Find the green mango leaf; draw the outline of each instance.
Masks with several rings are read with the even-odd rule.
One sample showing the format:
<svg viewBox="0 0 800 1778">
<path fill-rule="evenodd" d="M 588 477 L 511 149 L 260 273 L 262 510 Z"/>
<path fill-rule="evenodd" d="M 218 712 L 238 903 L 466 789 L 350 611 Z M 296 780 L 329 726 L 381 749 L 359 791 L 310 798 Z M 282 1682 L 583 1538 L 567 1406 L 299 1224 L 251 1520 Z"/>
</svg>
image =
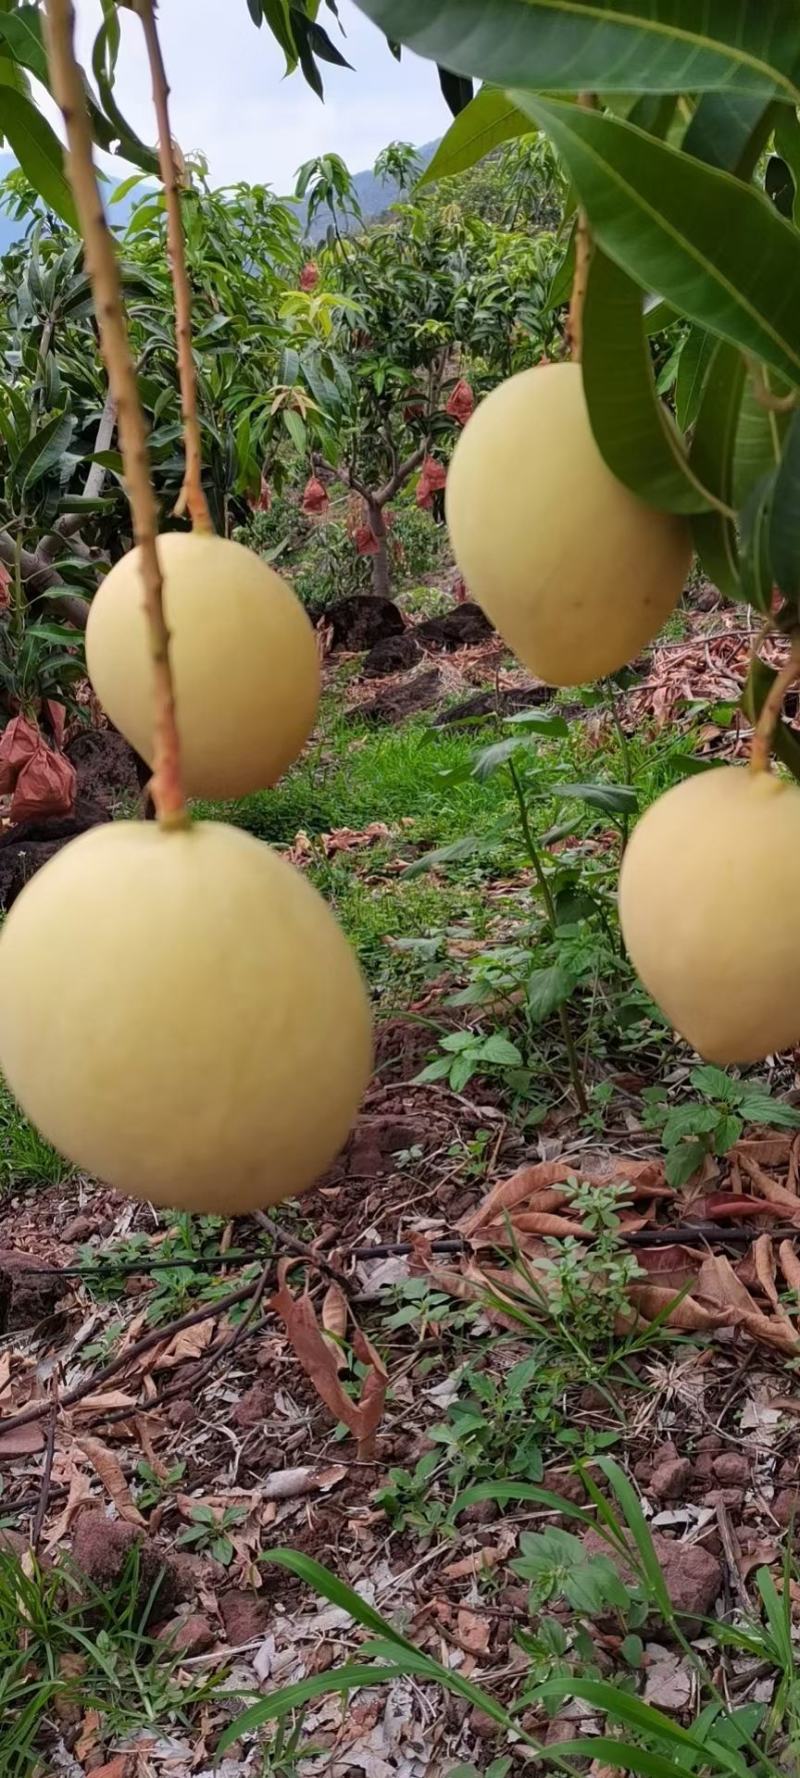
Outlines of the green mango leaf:
<svg viewBox="0 0 800 1778">
<path fill-rule="evenodd" d="M 749 179 L 771 129 L 773 112 L 771 105 L 760 96 L 740 93 L 716 92 L 705 94 L 700 101 L 683 139 L 682 147 L 685 152 L 707 163 Z"/>
<path fill-rule="evenodd" d="M 766 698 L 776 677 L 775 671 L 758 658 L 752 662 L 741 700 L 742 709 L 752 722 L 756 721 Z M 775 754 L 800 784 L 800 738 L 782 720 L 776 728 L 773 745 Z"/>
<path fill-rule="evenodd" d="M 26 176 L 47 205 L 77 232 L 78 222 L 71 191 L 65 174 L 62 148 L 52 128 L 26 95 L 4 86 L 0 111 L 0 127 Z"/>
<path fill-rule="evenodd" d="M 70 443 L 75 427 L 75 417 L 70 414 L 63 413 L 54 415 L 40 426 L 26 444 L 14 464 L 14 472 L 23 491 L 30 489 L 62 458 Z"/>
<path fill-rule="evenodd" d="M 515 101 L 548 131 L 567 164 L 589 216 L 596 239 L 605 252 L 647 290 L 655 290 L 687 316 L 767 361 L 796 384 L 800 383 L 800 307 L 791 298 L 800 278 L 800 237 L 759 192 L 616 119 L 576 106 L 515 92 Z"/>
<path fill-rule="evenodd" d="M 732 482 L 732 503 L 738 509 L 744 508 L 754 484 L 777 467 L 781 457 L 783 438 L 788 429 L 790 416 L 765 406 L 758 398 L 750 375 L 745 375 L 735 441 Z M 773 394 L 781 395 L 787 385 L 770 372 L 764 379 Z"/>
<path fill-rule="evenodd" d="M 718 344 L 706 379 L 690 452 L 690 461 L 701 479 L 727 507 L 735 504 L 733 494 L 734 467 L 738 425 L 745 379 L 744 363 L 739 353 L 728 344 Z M 727 596 L 735 600 L 742 598 L 736 525 L 734 520 L 715 510 L 707 514 L 695 515 L 691 522 L 694 543 L 703 569 L 713 583 Z"/>
<path fill-rule="evenodd" d="M 675 405 L 678 424 L 683 430 L 693 426 L 700 405 L 705 380 L 716 350 L 716 341 L 704 328 L 693 326 L 686 337 L 680 352 L 675 389 Z"/>
<path fill-rule="evenodd" d="M 709 503 L 705 490 L 697 482 L 671 417 L 657 395 L 647 337 L 644 330 L 642 293 L 638 285 L 598 248 L 592 256 L 584 308 L 582 364 L 584 389 L 593 433 L 604 459 L 617 478 L 653 507 L 677 513 L 707 510 Z"/>
<path fill-rule="evenodd" d="M 769 522 L 769 554 L 774 581 L 787 599 L 796 603 L 800 594 L 800 412 L 794 411 L 786 438 L 781 458 L 775 475 Z"/>
<path fill-rule="evenodd" d="M 356 0 L 362 11 L 389 36 L 422 56 L 503 86 L 527 82 L 538 91 L 575 91 L 657 93 L 718 90 L 793 96 L 798 92 L 792 74 L 800 59 L 800 32 L 795 11 L 781 0 L 758 0 L 758 4 L 739 5 L 733 20 L 728 0 L 647 0 L 576 0 L 452 0 Z"/>
<path fill-rule="evenodd" d="M 775 482 L 774 472 L 770 472 L 759 481 L 752 490 L 742 511 L 740 523 L 741 536 L 740 561 L 742 597 L 765 616 L 771 609 L 773 575 L 770 554 L 771 516 Z"/>
<path fill-rule="evenodd" d="M 46 54 L 41 31 L 41 15 L 37 5 L 22 5 L 14 13 L 0 13 L 0 40 L 7 46 L 16 62 L 30 71 L 49 90 L 49 74 Z"/>
<path fill-rule="evenodd" d="M 485 85 L 456 117 L 441 141 L 419 184 L 423 185 L 467 170 L 504 142 L 518 136 L 533 133 L 530 120 L 513 105 L 502 90 Z"/>
<path fill-rule="evenodd" d="M 282 412 L 284 423 L 294 446 L 300 456 L 304 456 L 307 448 L 307 437 L 305 424 L 299 414 L 293 410 L 284 408 Z"/>
</svg>

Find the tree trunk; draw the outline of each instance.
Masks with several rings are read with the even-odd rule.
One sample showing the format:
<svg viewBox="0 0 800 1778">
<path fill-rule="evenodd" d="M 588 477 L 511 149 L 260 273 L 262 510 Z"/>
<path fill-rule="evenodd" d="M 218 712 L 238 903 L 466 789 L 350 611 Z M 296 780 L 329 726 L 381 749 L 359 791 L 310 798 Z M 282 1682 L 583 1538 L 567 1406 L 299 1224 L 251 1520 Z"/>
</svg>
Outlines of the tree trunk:
<svg viewBox="0 0 800 1778">
<path fill-rule="evenodd" d="M 372 559 L 372 589 L 375 596 L 390 597 L 390 573 L 388 549 L 388 535 L 382 508 L 369 503 L 369 525 L 378 544 L 378 549 Z"/>
</svg>

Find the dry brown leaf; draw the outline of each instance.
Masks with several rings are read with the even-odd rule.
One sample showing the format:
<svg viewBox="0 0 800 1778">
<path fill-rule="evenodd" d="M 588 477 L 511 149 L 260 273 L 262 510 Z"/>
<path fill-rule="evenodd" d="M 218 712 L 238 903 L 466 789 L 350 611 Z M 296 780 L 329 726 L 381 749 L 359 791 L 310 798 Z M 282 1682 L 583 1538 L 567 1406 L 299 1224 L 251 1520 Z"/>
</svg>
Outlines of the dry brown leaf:
<svg viewBox="0 0 800 1778">
<path fill-rule="evenodd" d="M 118 1458 L 114 1452 L 100 1440 L 87 1435 L 81 1435 L 76 1440 L 117 1509 L 121 1519 L 140 1528 L 145 1528 L 146 1521 L 132 1499 Z"/>
<path fill-rule="evenodd" d="M 123 1409 L 134 1409 L 137 1405 L 136 1398 L 122 1391 L 115 1390 L 93 1394 L 89 1394 L 71 1406 L 69 1415 L 74 1418 L 84 1418 L 88 1416 L 102 1417 L 103 1414 Z"/>
<path fill-rule="evenodd" d="M 496 1183 L 481 1204 L 458 1225 L 461 1232 L 468 1236 L 488 1222 L 515 1208 L 536 1193 L 566 1182 L 577 1173 L 576 1164 L 563 1158 L 556 1161 L 547 1161 L 521 1167 L 507 1179 Z"/>
<path fill-rule="evenodd" d="M 45 1539 L 44 1547 L 48 1551 L 56 1547 L 66 1536 L 78 1511 L 91 1497 L 91 1481 L 84 1468 L 78 1465 L 74 1450 L 70 1450 L 68 1458 L 67 1472 L 68 1476 L 68 1498 L 61 1512 L 50 1528 Z"/>
<path fill-rule="evenodd" d="M 712 1306 L 726 1309 L 735 1307 L 747 1313 L 756 1313 L 756 1306 L 749 1293 L 741 1282 L 726 1256 L 719 1254 L 710 1254 L 705 1257 L 701 1264 L 694 1293 L 703 1302 Z"/>
<path fill-rule="evenodd" d="M 375 1433 L 383 1412 L 387 1380 L 385 1370 L 370 1346 L 357 1327 L 352 1338 L 353 1350 L 370 1366 L 362 1385 L 359 1400 L 355 1401 L 346 1394 L 339 1379 L 335 1359 L 323 1336 L 309 1293 L 294 1297 L 285 1280 L 292 1262 L 283 1259 L 278 1265 L 278 1289 L 270 1301 L 270 1307 L 283 1321 L 294 1353 L 323 1401 L 336 1420 L 344 1423 L 358 1442 L 358 1455 L 361 1460 L 369 1460 L 373 1454 Z"/>
<path fill-rule="evenodd" d="M 174 1368 L 185 1362 L 198 1359 L 205 1351 L 213 1338 L 216 1324 L 214 1316 L 209 1318 L 191 1327 L 180 1330 L 148 1368 L 159 1371 Z"/>
<path fill-rule="evenodd" d="M 661 1315 L 673 1305 L 667 1319 L 668 1326 L 691 1332 L 709 1332 L 727 1324 L 728 1316 L 725 1312 L 712 1310 L 704 1307 L 691 1295 L 684 1296 L 680 1302 L 675 1303 L 675 1291 L 660 1285 L 634 1283 L 629 1288 L 629 1295 L 632 1306 L 645 1324 Z"/>
<path fill-rule="evenodd" d="M 341 1287 L 333 1280 L 329 1286 L 322 1304 L 321 1319 L 324 1335 L 335 1360 L 338 1373 L 346 1370 L 348 1362 L 346 1353 L 342 1350 L 342 1343 L 346 1336 L 348 1320 L 348 1307 L 347 1300 Z"/>
<path fill-rule="evenodd" d="M 456 1639 L 460 1646 L 468 1652 L 477 1655 L 484 1655 L 488 1653 L 490 1644 L 490 1625 L 487 1619 L 478 1617 L 475 1613 L 465 1608 L 460 1608 L 457 1614 Z"/>
<path fill-rule="evenodd" d="M 134 1765 L 132 1756 L 124 1754 L 117 1754 L 110 1761 L 100 1767 L 92 1767 L 92 1778 L 131 1778 L 134 1770 Z"/>
<path fill-rule="evenodd" d="M 12 1355 L 10 1350 L 7 1350 L 0 1355 L 0 1399 L 9 1392 L 11 1371 L 11 1363 Z"/>
<path fill-rule="evenodd" d="M 41 1422 L 35 1421 L 4 1432 L 0 1429 L 0 1462 L 9 1461 L 25 1456 L 39 1453 L 45 1446 L 45 1436 Z"/>
<path fill-rule="evenodd" d="M 787 1284 L 791 1290 L 800 1294 L 800 1261 L 792 1241 L 785 1239 L 780 1244 L 778 1252 L 781 1268 Z"/>
<path fill-rule="evenodd" d="M 491 1570 L 507 1558 L 516 1541 L 516 1531 L 510 1541 L 503 1539 L 494 1544 L 484 1546 L 468 1555 L 445 1566 L 441 1571 L 442 1578 L 453 1580 L 467 1579 Z"/>
<path fill-rule="evenodd" d="M 277 1471 L 267 1477 L 258 1489 L 259 1499 L 270 1502 L 293 1499 L 315 1492 L 327 1492 L 346 1478 L 348 1470 L 342 1465 L 332 1465 L 324 1469 L 307 1466 Z"/>
<path fill-rule="evenodd" d="M 776 1258 L 772 1241 L 769 1235 L 765 1233 L 758 1236 L 753 1245 L 752 1254 L 757 1279 L 761 1288 L 774 1309 L 784 1314 L 775 1283 Z"/>
<path fill-rule="evenodd" d="M 654 1281 L 677 1294 L 688 1284 L 693 1284 L 697 1277 L 699 1262 L 696 1251 L 682 1244 L 671 1244 L 663 1247 L 643 1248 L 637 1254 L 637 1260 L 641 1271 Z"/>
<path fill-rule="evenodd" d="M 98 1710 L 90 1709 L 85 1714 L 82 1727 L 77 1737 L 74 1747 L 75 1758 L 83 1764 L 88 1756 L 93 1752 L 97 1745 L 99 1737 L 101 1719 Z"/>
<path fill-rule="evenodd" d="M 772 1178 L 752 1155 L 742 1152 L 740 1144 L 737 1152 L 743 1172 L 747 1175 L 763 1197 L 769 1201 L 784 1206 L 791 1220 L 800 1222 L 800 1201 L 792 1191 Z"/>
</svg>

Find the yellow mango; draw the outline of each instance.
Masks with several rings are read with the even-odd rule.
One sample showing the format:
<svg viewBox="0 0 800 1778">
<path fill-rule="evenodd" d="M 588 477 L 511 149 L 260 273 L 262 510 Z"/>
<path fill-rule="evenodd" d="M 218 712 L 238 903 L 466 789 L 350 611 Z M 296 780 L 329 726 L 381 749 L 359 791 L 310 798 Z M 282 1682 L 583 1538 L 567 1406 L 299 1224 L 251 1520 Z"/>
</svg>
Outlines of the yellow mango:
<svg viewBox="0 0 800 1778">
<path fill-rule="evenodd" d="M 797 861 L 800 856 L 800 788 L 771 774 L 742 767 L 722 767 L 681 782 L 652 805 L 636 827 L 624 857 L 620 883 L 620 918 L 629 956 L 647 989 L 671 1023 L 704 1058 L 719 1064 L 755 1062 L 800 1040 L 800 890 L 797 885 Z"/>
<path fill-rule="evenodd" d="M 564 363 L 537 367 L 518 374 L 497 387 L 477 408 L 457 443 L 447 478 L 446 515 L 455 558 L 469 589 L 519 660 L 544 682 L 565 686 L 593 681 L 619 669 L 656 635 L 681 595 L 693 554 L 688 524 L 681 518 L 651 509 L 619 482 L 604 462 L 591 431 L 579 364 Z"/>
<path fill-rule="evenodd" d="M 164 582 L 164 606 L 171 637 L 171 655 L 186 794 L 209 798 L 234 798 L 274 784 L 298 755 L 313 726 L 319 698 L 320 674 L 315 635 L 306 613 L 288 584 L 250 550 L 217 536 L 175 532 L 157 539 Z M 95 693 L 114 724 L 145 760 L 152 763 L 153 721 L 153 677 L 138 550 L 134 549 L 110 570 L 92 601 L 86 635 L 87 666 Z"/>
<path fill-rule="evenodd" d="M 334 917 L 315 889 L 274 851 L 241 830 L 212 822 L 166 832 L 153 823 L 118 822 L 93 829 L 70 843 L 32 879 L 12 908 L 0 937 L 0 1067 L 24 1111 L 47 1139 L 78 1166 L 133 1197 L 200 1213 L 242 1214 L 295 1195 L 311 1185 L 334 1158 L 349 1130 L 371 1071 L 371 1018 L 367 995 L 355 958 Z"/>
</svg>

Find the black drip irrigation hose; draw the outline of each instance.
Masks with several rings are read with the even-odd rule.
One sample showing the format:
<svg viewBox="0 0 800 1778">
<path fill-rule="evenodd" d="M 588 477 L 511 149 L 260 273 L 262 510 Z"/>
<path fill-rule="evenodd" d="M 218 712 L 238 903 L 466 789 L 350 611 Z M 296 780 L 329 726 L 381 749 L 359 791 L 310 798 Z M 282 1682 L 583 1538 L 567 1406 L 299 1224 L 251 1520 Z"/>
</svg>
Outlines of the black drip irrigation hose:
<svg viewBox="0 0 800 1778">
<path fill-rule="evenodd" d="M 256 1250 L 233 1250 L 206 1255 L 172 1255 L 161 1258 L 148 1255 L 139 1260 L 116 1261 L 109 1259 L 64 1267 L 14 1261 L 7 1269 L 16 1276 L 21 1273 L 90 1279 L 104 1276 L 135 1275 L 177 1269 L 205 1270 L 211 1274 L 233 1265 L 264 1264 L 270 1253 L 261 1248 Z M 634 1248 L 655 1248 L 671 1246 L 748 1245 L 754 1237 L 752 1227 L 726 1227 L 707 1222 L 671 1227 L 647 1228 L 620 1235 L 621 1244 Z M 348 1247 L 341 1250 L 341 1257 L 359 1262 L 412 1255 L 419 1245 L 406 1240 Z M 466 1237 L 435 1238 L 427 1248 L 433 1254 L 458 1255 L 469 1250 L 471 1244 Z M 774 1239 L 800 1239 L 800 1226 L 793 1224 L 770 1230 Z M 313 1264 L 317 1256 L 310 1250 L 294 1257 Z M 330 1261 L 330 1255 L 319 1254 L 320 1261 Z"/>
</svg>

